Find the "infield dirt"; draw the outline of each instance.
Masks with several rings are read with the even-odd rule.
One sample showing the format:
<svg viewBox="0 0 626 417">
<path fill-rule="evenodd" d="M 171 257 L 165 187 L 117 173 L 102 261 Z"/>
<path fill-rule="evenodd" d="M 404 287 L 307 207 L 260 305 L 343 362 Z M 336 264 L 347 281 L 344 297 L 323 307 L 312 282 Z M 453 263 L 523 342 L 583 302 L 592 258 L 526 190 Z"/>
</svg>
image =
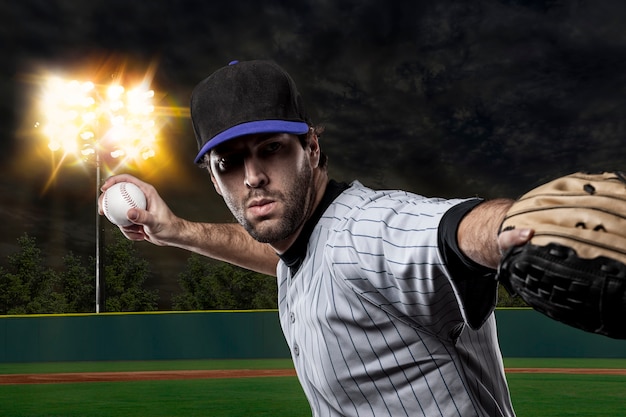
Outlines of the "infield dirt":
<svg viewBox="0 0 626 417">
<path fill-rule="evenodd" d="M 240 370 L 196 370 L 174 371 L 150 371 L 128 372 L 93 372 L 71 373 L 25 374 L 8 374 L 0 375 L 0 385 L 27 384 L 70 383 L 95 382 L 113 382 L 161 380 L 203 379 L 226 378 L 244 378 L 297 376 L 294 369 Z M 505 373 L 537 373 L 560 374 L 585 374 L 608 375 L 626 375 L 626 369 L 601 369 L 579 368 L 507 368 Z"/>
</svg>

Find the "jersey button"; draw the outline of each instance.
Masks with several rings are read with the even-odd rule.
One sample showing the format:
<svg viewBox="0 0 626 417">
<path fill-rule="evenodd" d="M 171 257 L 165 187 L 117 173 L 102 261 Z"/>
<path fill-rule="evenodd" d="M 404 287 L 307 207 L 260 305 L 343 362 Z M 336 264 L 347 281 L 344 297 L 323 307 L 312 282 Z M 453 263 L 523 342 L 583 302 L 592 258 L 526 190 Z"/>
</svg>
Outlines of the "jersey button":
<svg viewBox="0 0 626 417">
<path fill-rule="evenodd" d="M 294 351 L 295 356 L 299 356 L 299 348 L 298 344 L 294 344 L 293 349 L 293 353 Z"/>
<path fill-rule="evenodd" d="M 293 313 L 290 313 L 290 321 L 291 323 L 295 323 L 295 313 L 291 312 Z"/>
</svg>

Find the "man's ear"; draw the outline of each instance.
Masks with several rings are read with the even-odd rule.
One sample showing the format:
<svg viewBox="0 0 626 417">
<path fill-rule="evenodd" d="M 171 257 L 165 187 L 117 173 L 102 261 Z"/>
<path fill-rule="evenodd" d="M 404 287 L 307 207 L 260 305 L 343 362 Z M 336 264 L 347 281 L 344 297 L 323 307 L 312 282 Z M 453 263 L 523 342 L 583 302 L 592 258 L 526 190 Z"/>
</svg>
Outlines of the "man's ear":
<svg viewBox="0 0 626 417">
<path fill-rule="evenodd" d="M 310 153 L 311 163 L 313 167 L 318 167 L 319 165 L 321 151 L 320 149 L 318 137 L 313 131 L 308 137 L 308 145 L 310 149 Z"/>
</svg>

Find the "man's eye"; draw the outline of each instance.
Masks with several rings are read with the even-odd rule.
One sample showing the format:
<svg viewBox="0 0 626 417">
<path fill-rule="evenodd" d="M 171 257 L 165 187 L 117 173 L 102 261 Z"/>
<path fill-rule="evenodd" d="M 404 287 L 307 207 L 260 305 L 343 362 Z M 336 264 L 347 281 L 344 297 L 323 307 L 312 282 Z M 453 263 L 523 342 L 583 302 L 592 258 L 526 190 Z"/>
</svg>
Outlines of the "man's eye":
<svg viewBox="0 0 626 417">
<path fill-rule="evenodd" d="M 272 153 L 277 151 L 281 148 L 281 144 L 278 142 L 270 142 L 265 148 L 266 153 Z"/>
<path fill-rule="evenodd" d="M 234 165 L 233 161 L 234 162 L 232 158 L 229 158 L 223 157 L 218 159 L 218 165 L 219 169 L 223 171 L 228 169 L 232 167 Z"/>
</svg>

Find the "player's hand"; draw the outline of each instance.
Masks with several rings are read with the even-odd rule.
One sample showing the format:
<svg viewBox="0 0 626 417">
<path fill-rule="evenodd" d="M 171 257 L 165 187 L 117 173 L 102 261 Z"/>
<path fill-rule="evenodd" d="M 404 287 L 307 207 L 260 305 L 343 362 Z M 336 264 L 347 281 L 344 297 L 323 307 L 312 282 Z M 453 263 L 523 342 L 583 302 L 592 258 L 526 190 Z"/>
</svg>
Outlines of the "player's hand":
<svg viewBox="0 0 626 417">
<path fill-rule="evenodd" d="M 127 215 L 129 219 L 133 224 L 129 226 L 119 226 L 119 228 L 128 239 L 136 241 L 141 241 L 145 240 L 157 245 L 162 246 L 168 245 L 170 240 L 176 236 L 179 229 L 184 221 L 175 215 L 160 196 L 153 186 L 140 180 L 133 176 L 126 174 L 120 174 L 107 179 L 101 188 L 102 193 L 99 197 L 98 202 L 98 208 L 99 214 L 103 215 L 102 202 L 104 192 L 113 185 L 120 182 L 130 182 L 138 186 L 146 197 L 146 209 L 133 208 L 129 209 Z"/>
</svg>

